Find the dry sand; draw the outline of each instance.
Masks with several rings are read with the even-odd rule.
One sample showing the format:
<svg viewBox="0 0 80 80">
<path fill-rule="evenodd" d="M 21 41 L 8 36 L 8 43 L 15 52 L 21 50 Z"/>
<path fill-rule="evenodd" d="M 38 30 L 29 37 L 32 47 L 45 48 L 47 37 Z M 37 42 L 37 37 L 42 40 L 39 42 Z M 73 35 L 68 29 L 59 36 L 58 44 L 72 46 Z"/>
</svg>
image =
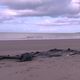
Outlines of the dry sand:
<svg viewBox="0 0 80 80">
<path fill-rule="evenodd" d="M 9 61 L 5 61 L 7 60 L 0 61 L 0 80 L 80 80 L 80 56 L 78 55 L 74 56 L 71 56 L 52 58 L 36 59 L 32 61 L 27 62 L 23 62 Z M 0 41 L 0 55 L 9 55 L 7 54 L 13 55 L 20 54 L 27 51 L 39 51 L 48 50 L 54 48 L 61 48 L 65 49 L 69 47 L 69 48 L 76 49 L 80 49 L 80 40 L 78 39 L 63 39 L 61 40 L 18 40 L 10 41 L 12 40 L 6 41 Z"/>
</svg>

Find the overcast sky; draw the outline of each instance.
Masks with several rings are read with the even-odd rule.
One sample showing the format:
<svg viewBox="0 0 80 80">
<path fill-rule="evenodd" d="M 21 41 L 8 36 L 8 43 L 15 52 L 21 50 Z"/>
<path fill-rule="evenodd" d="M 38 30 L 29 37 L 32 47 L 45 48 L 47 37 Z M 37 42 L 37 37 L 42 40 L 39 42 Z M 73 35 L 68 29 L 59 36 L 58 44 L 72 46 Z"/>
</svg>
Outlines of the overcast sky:
<svg viewBox="0 0 80 80">
<path fill-rule="evenodd" d="M 62 32 L 60 33 L 65 32 L 80 32 L 80 0 L 0 0 L 0 32 L 46 32 L 44 33 L 48 32 L 51 33 Z"/>
</svg>

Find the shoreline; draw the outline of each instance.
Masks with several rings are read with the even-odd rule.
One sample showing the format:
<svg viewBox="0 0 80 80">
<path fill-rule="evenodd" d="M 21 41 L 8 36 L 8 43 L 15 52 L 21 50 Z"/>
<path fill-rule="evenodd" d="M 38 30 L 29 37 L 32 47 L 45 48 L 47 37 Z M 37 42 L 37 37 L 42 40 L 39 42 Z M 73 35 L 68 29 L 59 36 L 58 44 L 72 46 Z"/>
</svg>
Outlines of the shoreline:
<svg viewBox="0 0 80 80">
<path fill-rule="evenodd" d="M 36 40 L 40 41 L 44 40 L 42 41 L 47 40 L 80 40 L 80 38 L 56 38 L 54 39 L 6 39 L 0 40 L 1 41 L 38 41 Z"/>
</svg>

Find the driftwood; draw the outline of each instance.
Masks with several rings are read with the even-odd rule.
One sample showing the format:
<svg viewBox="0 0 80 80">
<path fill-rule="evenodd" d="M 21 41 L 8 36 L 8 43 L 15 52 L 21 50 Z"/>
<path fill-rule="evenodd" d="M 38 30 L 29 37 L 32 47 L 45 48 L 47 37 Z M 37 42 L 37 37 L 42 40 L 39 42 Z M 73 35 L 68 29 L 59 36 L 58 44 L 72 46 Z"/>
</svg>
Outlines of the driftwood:
<svg viewBox="0 0 80 80">
<path fill-rule="evenodd" d="M 5 55 L 7 56 L 3 55 L 5 56 L 0 56 L 0 60 L 7 59 L 15 59 L 21 61 L 19 62 L 27 61 L 31 61 L 32 59 L 32 54 L 28 53 L 24 53 L 26 54 L 22 54 L 19 56 L 13 56 Z"/>
<path fill-rule="evenodd" d="M 40 51 L 35 52 L 25 53 L 24 53 L 20 55 L 12 56 L 8 55 L 4 56 L 6 55 L 0 56 L 0 60 L 7 59 L 11 59 L 15 60 L 13 59 L 20 61 L 21 62 L 28 61 L 32 61 L 34 59 L 32 58 L 40 57 L 44 58 L 42 57 L 59 57 L 64 55 L 65 54 L 70 56 L 78 54 L 79 55 L 80 55 L 80 51 L 76 50 L 73 50 L 69 48 L 65 50 L 63 49 L 58 49 L 54 48 L 56 49 L 51 49 L 47 51 L 38 52 Z"/>
<path fill-rule="evenodd" d="M 5 55 L 7 56 L 3 55 L 5 56 L 0 56 L 0 60 L 5 59 L 19 59 L 21 58 L 17 56 L 13 56 Z"/>
</svg>

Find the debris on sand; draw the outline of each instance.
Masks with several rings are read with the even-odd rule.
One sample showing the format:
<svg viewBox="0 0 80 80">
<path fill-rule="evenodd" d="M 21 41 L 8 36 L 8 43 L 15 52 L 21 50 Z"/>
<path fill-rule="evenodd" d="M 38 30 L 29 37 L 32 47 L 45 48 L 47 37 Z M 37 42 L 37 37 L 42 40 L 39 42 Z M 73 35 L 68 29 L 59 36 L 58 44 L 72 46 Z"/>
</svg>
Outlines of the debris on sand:
<svg viewBox="0 0 80 80">
<path fill-rule="evenodd" d="M 31 52 L 27 52 L 20 55 L 13 56 L 7 55 L 8 56 L 3 55 L 5 56 L 0 56 L 0 60 L 7 59 L 15 59 L 21 61 L 19 62 L 30 61 L 34 60 L 32 59 L 37 57 L 44 58 L 55 57 L 68 56 L 66 55 L 71 56 L 76 55 L 80 55 L 80 51 L 71 49 L 70 48 L 66 49 L 60 49 L 54 48 L 56 49 L 51 49 L 47 51 L 43 51 Z"/>
</svg>

